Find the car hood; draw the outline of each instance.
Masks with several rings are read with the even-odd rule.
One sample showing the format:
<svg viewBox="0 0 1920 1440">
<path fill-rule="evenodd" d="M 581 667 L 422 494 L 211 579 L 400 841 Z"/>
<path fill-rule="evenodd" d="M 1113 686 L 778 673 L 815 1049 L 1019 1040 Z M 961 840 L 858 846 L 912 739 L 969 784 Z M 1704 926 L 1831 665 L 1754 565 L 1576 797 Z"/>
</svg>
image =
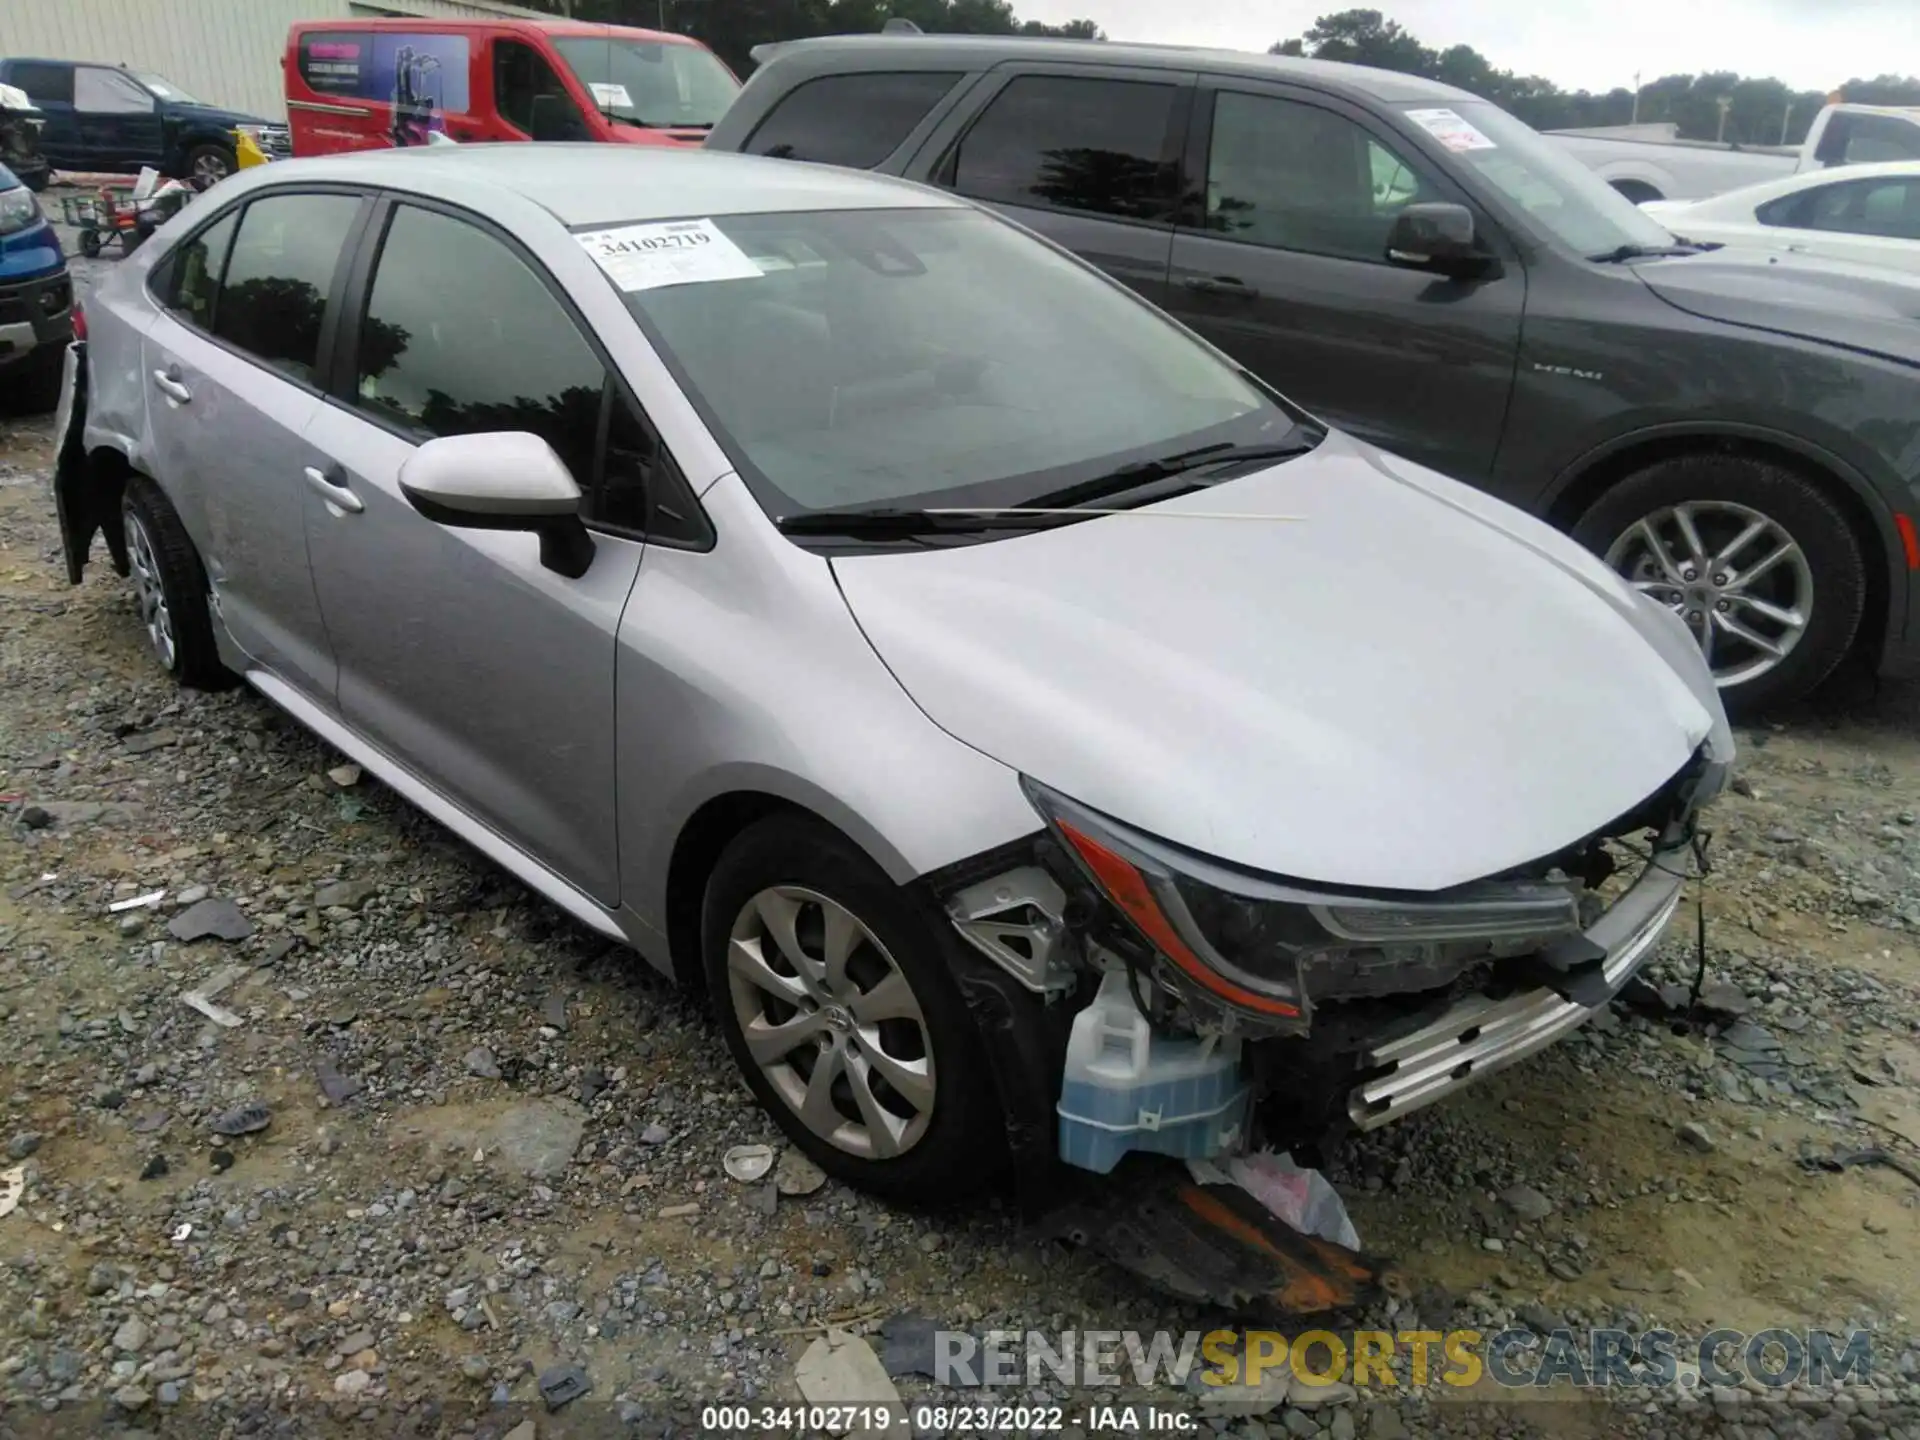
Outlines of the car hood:
<svg viewBox="0 0 1920 1440">
<path fill-rule="evenodd" d="M 1746 328 L 1784 334 L 1875 354 L 1920 366 L 1920 282 L 1891 269 L 1780 253 L 1759 247 L 1731 246 L 1707 253 L 1634 264 L 1636 273 L 1661 300 L 1689 314 Z"/>
<path fill-rule="evenodd" d="M 942 729 L 1051 788 L 1174 843 L 1274 875 L 1338 886 L 1431 891 L 1500 873 L 1574 845 L 1646 799 L 1726 724 L 1699 655 L 1660 630 L 1673 625 L 1573 543 L 1509 506 L 1337 434 L 1307 457 L 1141 511 L 955 549 L 836 557 L 832 566 L 857 622 L 909 695 Z M 1182 518 L 1223 511 L 1245 518 Z"/>
</svg>

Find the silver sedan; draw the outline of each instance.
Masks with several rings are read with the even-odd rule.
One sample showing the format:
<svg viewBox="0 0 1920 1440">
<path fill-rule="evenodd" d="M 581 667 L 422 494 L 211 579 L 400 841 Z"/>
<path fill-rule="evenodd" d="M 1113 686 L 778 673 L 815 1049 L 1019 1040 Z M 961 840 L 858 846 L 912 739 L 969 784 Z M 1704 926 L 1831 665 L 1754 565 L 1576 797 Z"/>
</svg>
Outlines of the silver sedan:
<svg viewBox="0 0 1920 1440">
<path fill-rule="evenodd" d="M 1328 430 L 1116 283 L 1001 218 L 921 186 L 776 161 L 606 146 L 489 146 L 290 162 L 246 172 L 202 196 L 100 286 L 69 362 L 56 490 L 75 584 L 99 534 L 133 587 L 156 660 L 188 686 L 247 683 L 571 915 L 712 996 L 726 1043 L 778 1123 L 834 1174 L 899 1196 L 944 1196 L 1054 1155 L 1070 1028 L 1120 993 L 1151 1014 L 1158 1043 L 1206 1042 L 1307 1119 L 1377 1125 L 1524 1054 L 1587 1017 L 1642 961 L 1673 910 L 1684 850 L 1733 753 L 1715 689 L 1684 629 L 1564 538 L 1494 500 Z M 1656 858 L 1610 910 L 1600 900 L 1610 839 L 1644 836 Z"/>
</svg>

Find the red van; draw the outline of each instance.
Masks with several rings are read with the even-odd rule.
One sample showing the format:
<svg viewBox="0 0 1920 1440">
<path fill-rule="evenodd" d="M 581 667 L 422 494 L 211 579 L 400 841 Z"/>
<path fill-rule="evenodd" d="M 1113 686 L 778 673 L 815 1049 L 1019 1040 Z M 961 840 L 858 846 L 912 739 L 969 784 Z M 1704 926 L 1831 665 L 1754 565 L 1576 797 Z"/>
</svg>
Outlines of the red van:
<svg viewBox="0 0 1920 1440">
<path fill-rule="evenodd" d="M 741 83 L 714 53 L 688 37 L 634 28 L 556 20 L 441 21 L 407 18 L 295 23 L 282 67 L 295 157 L 429 143 L 435 133 L 461 143 L 529 140 L 698 145 L 731 102 Z"/>
</svg>

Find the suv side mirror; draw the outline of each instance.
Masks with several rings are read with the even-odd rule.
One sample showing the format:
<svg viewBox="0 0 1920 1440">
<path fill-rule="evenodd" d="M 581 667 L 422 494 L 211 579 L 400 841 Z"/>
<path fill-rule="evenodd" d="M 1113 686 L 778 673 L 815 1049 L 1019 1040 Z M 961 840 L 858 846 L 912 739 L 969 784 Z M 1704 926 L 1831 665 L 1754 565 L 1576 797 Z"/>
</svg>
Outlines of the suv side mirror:
<svg viewBox="0 0 1920 1440">
<path fill-rule="evenodd" d="M 571 98 L 563 93 L 547 93 L 533 96 L 530 109 L 530 135 L 534 141 L 560 142 L 583 140 L 590 136 Z"/>
<path fill-rule="evenodd" d="M 541 565 L 574 580 L 586 574 L 596 549 L 579 513 L 581 494 L 576 482 L 546 440 L 525 431 L 440 437 L 424 442 L 403 465 L 398 477 L 399 489 L 411 505 L 425 518 L 449 527 L 531 532 L 539 536 Z"/>
<path fill-rule="evenodd" d="M 1386 256 L 1390 263 L 1407 268 L 1429 270 L 1455 278 L 1465 278 L 1485 272 L 1494 261 L 1478 244 L 1473 214 L 1465 206 L 1450 202 L 1410 204 L 1395 216 L 1387 241 Z"/>
</svg>

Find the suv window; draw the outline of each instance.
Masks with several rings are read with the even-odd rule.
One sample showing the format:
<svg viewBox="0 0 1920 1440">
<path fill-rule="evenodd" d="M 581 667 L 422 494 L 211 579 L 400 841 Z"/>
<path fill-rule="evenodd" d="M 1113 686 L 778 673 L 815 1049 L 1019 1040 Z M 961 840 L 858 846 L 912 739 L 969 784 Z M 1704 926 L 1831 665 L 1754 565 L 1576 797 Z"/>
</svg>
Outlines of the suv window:
<svg viewBox="0 0 1920 1440">
<path fill-rule="evenodd" d="M 959 143 L 951 183 L 963 195 L 990 201 L 1157 221 L 1171 219 L 1175 169 L 1166 154 L 1176 89 L 1171 84 L 1052 76 L 1024 76 L 1009 82 Z"/>
<path fill-rule="evenodd" d="M 646 529 L 646 503 L 661 445 L 651 425 L 630 406 L 576 323 L 541 278 L 500 240 L 464 220 L 410 206 L 397 208 L 381 250 L 360 334 L 356 382 L 357 404 L 368 413 L 421 437 L 525 430 L 546 439 L 582 487 L 585 518 L 634 530 Z M 607 429 L 602 456 L 601 416 L 610 402 Z"/>
<path fill-rule="evenodd" d="M 53 62 L 16 61 L 7 67 L 6 81 L 27 93 L 30 99 L 38 103 L 71 103 L 74 98 L 74 67 L 70 64 Z"/>
<path fill-rule="evenodd" d="M 215 303 L 239 213 L 234 209 L 178 247 L 165 262 L 166 270 L 154 289 L 157 296 L 178 318 L 202 330 L 211 331 L 214 323 Z"/>
<path fill-rule="evenodd" d="M 1763 225 L 1907 239 L 1920 239 L 1920 180 L 1895 177 L 1881 179 L 1848 181 L 1820 187 L 1768 203 L 1756 212 L 1756 217 Z"/>
<path fill-rule="evenodd" d="M 149 114 L 156 108 L 153 96 L 128 76 L 116 70 L 100 67 L 79 67 L 74 71 L 73 94 L 75 109 L 80 112 L 104 114 Z"/>
<path fill-rule="evenodd" d="M 493 67 L 496 108 L 504 119 L 535 140 L 583 139 L 587 134 L 576 105 L 567 92 L 563 82 L 544 56 L 528 44 L 507 40 L 493 42 Z"/>
<path fill-rule="evenodd" d="M 893 152 L 962 77 L 956 73 L 861 73 L 824 77 L 806 82 L 792 91 L 764 118 L 743 148 L 749 153 L 865 169 L 876 166 Z"/>
<path fill-rule="evenodd" d="M 311 383 L 317 376 L 321 332 L 334 277 L 360 204 L 358 197 L 339 194 L 266 195 L 247 205 L 231 249 L 214 316 L 214 334 L 296 378 Z"/>
<path fill-rule="evenodd" d="M 1384 263 L 1387 237 L 1395 215 L 1408 204 L 1434 196 L 1416 168 L 1351 120 L 1317 106 L 1266 96 L 1222 91 L 1216 98 L 1207 173 L 1205 228 L 1227 238 L 1273 248 Z"/>
</svg>

